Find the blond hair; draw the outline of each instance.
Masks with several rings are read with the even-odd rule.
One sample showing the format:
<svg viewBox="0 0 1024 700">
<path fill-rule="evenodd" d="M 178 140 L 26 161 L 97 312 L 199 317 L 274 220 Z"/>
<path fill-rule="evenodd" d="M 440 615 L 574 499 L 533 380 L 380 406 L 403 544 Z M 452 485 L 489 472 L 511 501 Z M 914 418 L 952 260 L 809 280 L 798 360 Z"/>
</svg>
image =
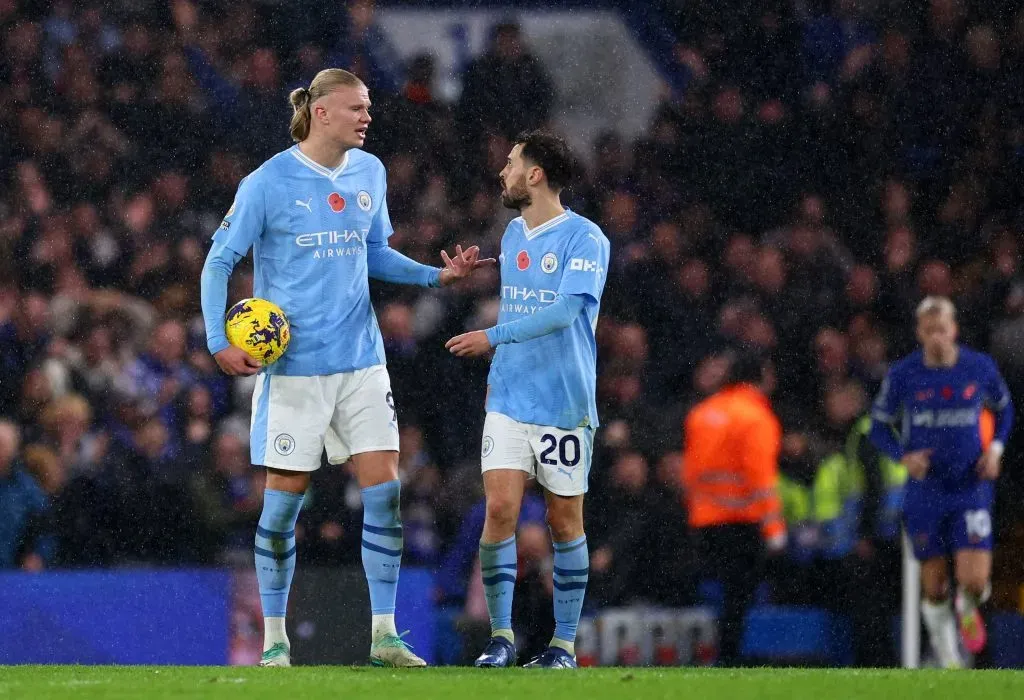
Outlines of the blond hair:
<svg viewBox="0 0 1024 700">
<path fill-rule="evenodd" d="M 60 460 L 53 450 L 43 445 L 34 444 L 24 448 L 23 459 L 28 470 L 37 480 L 47 493 L 54 493 L 59 489 L 64 480 L 64 476 Z"/>
<path fill-rule="evenodd" d="M 362 86 L 362 82 L 355 74 L 342 69 L 333 68 L 320 71 L 314 78 L 308 88 L 297 88 L 290 93 L 289 99 L 294 111 L 290 125 L 290 134 L 294 141 L 300 142 L 306 139 L 309 135 L 311 123 L 311 106 L 315 101 L 341 87 L 349 87 Z"/>
<path fill-rule="evenodd" d="M 940 296 L 927 296 L 921 301 L 916 310 L 915 314 L 917 319 L 933 315 L 946 315 L 955 320 L 956 318 L 956 308 L 950 299 Z"/>
<path fill-rule="evenodd" d="M 87 425 L 92 421 L 92 410 L 87 400 L 82 396 L 75 394 L 70 394 L 49 403 L 42 413 L 41 418 L 41 423 L 46 430 L 55 432 L 60 430 L 61 426 L 72 420 L 76 420 Z"/>
</svg>

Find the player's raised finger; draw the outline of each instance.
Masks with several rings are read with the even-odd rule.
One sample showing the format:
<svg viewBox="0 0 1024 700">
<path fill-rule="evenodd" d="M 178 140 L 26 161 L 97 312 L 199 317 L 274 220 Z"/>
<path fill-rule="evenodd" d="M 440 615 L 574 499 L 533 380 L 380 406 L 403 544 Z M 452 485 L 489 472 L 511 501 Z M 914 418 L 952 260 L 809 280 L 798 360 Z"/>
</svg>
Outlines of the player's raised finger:
<svg viewBox="0 0 1024 700">
<path fill-rule="evenodd" d="M 441 256 L 444 263 L 447 268 L 453 268 L 452 260 L 443 248 L 441 251 Z"/>
<path fill-rule="evenodd" d="M 456 251 L 457 257 L 465 259 L 464 258 L 464 253 L 460 244 L 456 244 Z"/>
<path fill-rule="evenodd" d="M 474 268 L 493 265 L 497 263 L 496 258 L 487 258 L 478 260 L 474 264 Z"/>
</svg>

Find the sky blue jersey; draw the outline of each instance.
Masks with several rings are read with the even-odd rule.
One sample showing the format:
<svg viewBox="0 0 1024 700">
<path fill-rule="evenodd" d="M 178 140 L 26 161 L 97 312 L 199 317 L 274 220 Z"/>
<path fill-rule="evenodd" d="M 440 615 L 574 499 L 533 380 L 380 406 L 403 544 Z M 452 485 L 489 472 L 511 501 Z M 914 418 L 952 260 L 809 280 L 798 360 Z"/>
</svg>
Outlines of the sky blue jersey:
<svg viewBox="0 0 1024 700">
<path fill-rule="evenodd" d="M 332 171 L 311 160 L 295 146 L 272 157 L 242 181 L 233 204 L 215 234 L 203 278 L 203 306 L 209 349 L 213 354 L 229 346 L 223 331 L 225 299 L 220 296 L 227 277 L 213 281 L 209 272 L 232 268 L 252 247 L 254 258 L 254 297 L 271 300 L 283 309 L 291 324 L 291 343 L 283 358 L 264 369 L 271 374 L 309 376 L 348 372 L 386 363 L 382 340 L 370 300 L 368 277 L 427 286 L 438 286 L 440 270 L 416 263 L 387 247 L 387 238 L 393 233 L 386 202 L 386 170 L 378 158 L 356 148 L 348 151 L 340 165 Z"/>
<path fill-rule="evenodd" d="M 559 297 L 576 296 L 583 299 L 583 309 L 567 327 L 526 341 L 499 345 L 493 359 L 488 380 L 490 391 L 486 410 L 504 414 L 520 422 L 570 429 L 582 426 L 598 427 L 596 403 L 596 348 L 595 331 L 609 262 L 610 244 L 598 225 L 566 209 L 562 214 L 530 231 L 521 216 L 510 222 L 502 238 L 500 261 L 501 277 L 501 302 L 498 322 L 504 324 L 528 317 L 551 304 Z"/>
<path fill-rule="evenodd" d="M 877 447 L 894 459 L 900 460 L 904 452 L 933 449 L 926 480 L 934 480 L 947 489 L 967 488 L 976 482 L 975 464 L 982 453 L 980 414 L 986 405 L 996 413 L 995 440 L 1005 445 L 1013 423 L 1013 407 L 1009 391 L 992 358 L 985 354 L 960 345 L 957 363 L 951 367 L 929 367 L 925 365 L 922 351 L 918 350 L 893 365 L 884 381 L 873 408 L 871 438 Z"/>
</svg>

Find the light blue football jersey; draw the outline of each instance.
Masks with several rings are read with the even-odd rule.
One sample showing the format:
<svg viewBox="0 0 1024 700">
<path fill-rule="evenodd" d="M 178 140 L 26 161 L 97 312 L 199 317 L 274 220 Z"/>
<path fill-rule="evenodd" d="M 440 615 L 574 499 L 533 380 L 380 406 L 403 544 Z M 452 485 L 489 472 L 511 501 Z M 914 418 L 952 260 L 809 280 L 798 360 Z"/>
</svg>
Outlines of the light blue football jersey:
<svg viewBox="0 0 1024 700">
<path fill-rule="evenodd" d="M 271 300 L 283 309 L 291 325 L 291 344 L 281 359 L 264 370 L 271 375 L 311 376 L 353 371 L 385 363 L 383 343 L 370 300 L 366 250 L 367 240 L 385 242 L 393 231 L 386 204 L 386 170 L 378 158 L 356 148 L 348 151 L 342 163 L 333 171 L 318 165 L 295 146 L 270 158 L 241 182 L 235 200 L 213 238 L 242 257 L 252 247 L 254 251 L 254 297 Z"/>
<path fill-rule="evenodd" d="M 610 255 L 610 244 L 599 226 L 567 209 L 563 214 L 529 231 L 521 216 L 510 222 L 502 238 L 500 261 L 501 277 L 501 301 L 498 323 L 512 322 L 531 315 L 554 301 L 557 295 L 582 295 L 585 299 L 583 312 L 566 328 L 525 342 L 498 345 L 490 370 L 487 410 L 504 414 L 520 422 L 571 429 L 582 426 L 597 427 L 596 388 L 596 344 L 595 333 Z"/>
</svg>

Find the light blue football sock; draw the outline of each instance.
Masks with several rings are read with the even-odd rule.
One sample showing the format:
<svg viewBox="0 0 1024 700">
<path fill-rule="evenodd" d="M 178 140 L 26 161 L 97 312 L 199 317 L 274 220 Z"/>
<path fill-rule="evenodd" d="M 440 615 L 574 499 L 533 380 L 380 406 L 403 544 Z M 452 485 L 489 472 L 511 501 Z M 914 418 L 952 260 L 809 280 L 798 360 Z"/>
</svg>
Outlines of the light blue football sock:
<svg viewBox="0 0 1024 700">
<path fill-rule="evenodd" d="M 582 610 L 589 574 L 589 554 L 585 535 L 574 540 L 562 543 L 558 542 L 553 543 L 554 552 L 553 573 L 555 630 L 552 645 L 566 647 L 558 641 L 567 643 L 571 654 Z"/>
<path fill-rule="evenodd" d="M 372 615 L 389 615 L 394 613 L 403 546 L 403 537 L 400 513 L 400 481 L 394 480 L 361 490 L 364 512 L 361 550 L 363 567 L 368 583 Z"/>
<path fill-rule="evenodd" d="M 496 543 L 488 543 L 480 542 L 479 553 L 483 586 L 491 624 L 492 635 L 511 638 L 513 596 L 517 573 L 517 559 L 516 536 Z"/>
<path fill-rule="evenodd" d="M 264 492 L 264 503 L 255 538 L 255 565 L 264 617 L 281 618 L 285 617 L 289 592 L 295 568 L 295 526 L 303 499 L 303 494 L 296 494 L 267 488 Z"/>
</svg>

